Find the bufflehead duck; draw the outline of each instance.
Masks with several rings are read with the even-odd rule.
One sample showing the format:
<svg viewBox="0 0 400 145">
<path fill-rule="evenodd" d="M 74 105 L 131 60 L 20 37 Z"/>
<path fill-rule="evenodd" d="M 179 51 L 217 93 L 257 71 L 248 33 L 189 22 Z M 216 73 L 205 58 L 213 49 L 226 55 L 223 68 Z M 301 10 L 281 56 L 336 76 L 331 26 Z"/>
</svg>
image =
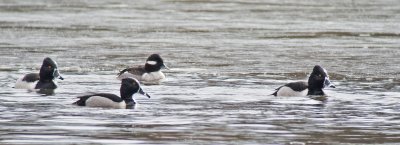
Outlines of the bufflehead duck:
<svg viewBox="0 0 400 145">
<path fill-rule="evenodd" d="M 159 84 L 164 78 L 165 80 L 165 76 L 161 71 L 162 68 L 169 69 L 164 63 L 162 58 L 161 58 L 159 54 L 151 54 L 146 61 L 145 65 L 143 66 L 134 67 L 125 69 L 119 72 L 118 75 L 117 79 L 121 80 L 121 79 L 129 77 L 132 77 L 137 79 L 143 83 L 146 84 Z"/>
<path fill-rule="evenodd" d="M 17 80 L 15 85 L 14 88 L 21 89 L 27 89 L 31 91 L 42 90 L 53 90 L 57 88 L 57 83 L 53 80 L 56 78 L 63 80 L 64 78 L 59 74 L 57 63 L 47 56 L 43 61 L 41 68 L 39 73 L 29 73 L 22 77 Z"/>
<path fill-rule="evenodd" d="M 144 92 L 140 85 L 139 81 L 133 78 L 123 78 L 121 82 L 120 93 L 120 97 L 114 94 L 106 93 L 98 93 L 77 97 L 80 99 L 72 104 L 74 104 L 79 106 L 98 107 L 106 108 L 123 109 L 127 108 L 128 109 L 132 107 L 137 103 L 135 101 L 132 97 L 135 93 L 139 93 L 146 96 L 149 98 L 151 96 Z"/>
<path fill-rule="evenodd" d="M 277 96 L 298 96 L 317 95 L 325 95 L 325 94 L 322 89 L 326 87 L 330 87 L 335 88 L 335 86 L 330 82 L 329 77 L 326 70 L 317 64 L 313 69 L 313 70 L 309 77 L 308 82 L 294 82 L 286 84 L 285 85 L 278 88 L 276 90 L 272 95 Z"/>
</svg>

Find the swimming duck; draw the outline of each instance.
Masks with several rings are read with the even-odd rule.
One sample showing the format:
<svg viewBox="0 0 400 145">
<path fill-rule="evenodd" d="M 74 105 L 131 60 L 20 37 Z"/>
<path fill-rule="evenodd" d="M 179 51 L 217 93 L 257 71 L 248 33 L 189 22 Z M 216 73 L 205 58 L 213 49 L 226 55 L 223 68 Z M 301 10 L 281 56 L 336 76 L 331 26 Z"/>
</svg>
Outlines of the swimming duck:
<svg viewBox="0 0 400 145">
<path fill-rule="evenodd" d="M 114 94 L 108 93 L 96 93 L 88 95 L 80 96 L 78 101 L 77 101 L 72 104 L 80 106 L 96 107 L 120 109 L 131 108 L 138 103 L 131 97 L 136 93 L 138 93 L 147 96 L 149 99 L 150 97 L 151 96 L 144 92 L 140 85 L 139 81 L 134 78 L 123 78 L 121 82 L 120 93 L 120 97 Z"/>
<path fill-rule="evenodd" d="M 21 89 L 27 89 L 32 91 L 43 90 L 53 90 L 57 88 L 57 84 L 55 80 L 55 78 L 57 78 L 61 80 L 65 79 L 59 74 L 58 67 L 57 63 L 47 56 L 43 61 L 41 68 L 39 73 L 30 73 L 25 75 L 17 80 L 15 84 L 14 88 Z"/>
<path fill-rule="evenodd" d="M 145 84 L 159 84 L 164 78 L 165 80 L 165 76 L 161 71 L 161 69 L 165 68 L 166 69 L 170 69 L 165 65 L 163 60 L 159 54 L 153 54 L 148 57 L 144 66 L 139 66 L 125 69 L 119 72 L 117 78 L 118 79 L 120 80 L 124 78 L 131 77 L 135 78 L 141 82 Z"/>
<path fill-rule="evenodd" d="M 276 89 L 276 91 L 271 95 L 278 96 L 298 96 L 317 95 L 325 95 L 324 91 L 322 90 L 326 87 L 330 87 L 335 88 L 335 85 L 334 85 L 330 82 L 328 74 L 326 70 L 317 64 L 313 69 L 313 70 L 309 77 L 308 82 L 301 82 L 303 81 L 298 82 L 294 82 L 286 84 Z"/>
</svg>

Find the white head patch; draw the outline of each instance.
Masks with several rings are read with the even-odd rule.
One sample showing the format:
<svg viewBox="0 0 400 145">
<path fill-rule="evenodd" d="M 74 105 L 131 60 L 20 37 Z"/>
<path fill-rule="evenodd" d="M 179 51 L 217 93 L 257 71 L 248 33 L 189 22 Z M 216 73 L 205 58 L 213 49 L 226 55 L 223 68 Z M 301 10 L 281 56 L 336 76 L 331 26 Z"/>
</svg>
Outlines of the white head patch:
<svg viewBox="0 0 400 145">
<path fill-rule="evenodd" d="M 156 65 L 158 63 L 155 61 L 147 61 L 146 63 L 150 65 Z"/>
</svg>

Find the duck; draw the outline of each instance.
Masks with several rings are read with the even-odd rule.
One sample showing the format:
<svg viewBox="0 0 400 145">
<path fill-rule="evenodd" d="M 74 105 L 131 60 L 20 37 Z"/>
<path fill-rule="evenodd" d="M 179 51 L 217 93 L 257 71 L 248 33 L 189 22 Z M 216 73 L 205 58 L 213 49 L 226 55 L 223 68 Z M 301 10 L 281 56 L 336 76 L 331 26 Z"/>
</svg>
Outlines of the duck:
<svg viewBox="0 0 400 145">
<path fill-rule="evenodd" d="M 151 54 L 147 59 L 145 65 L 129 68 L 127 68 L 123 70 L 118 73 L 117 79 L 121 80 L 124 78 L 131 77 L 135 78 L 144 84 L 149 85 L 154 84 L 152 85 L 160 84 L 165 78 L 165 76 L 161 70 L 164 69 L 170 69 L 165 65 L 163 60 L 159 54 Z"/>
<path fill-rule="evenodd" d="M 48 57 L 44 58 L 44 59 L 40 69 L 39 73 L 30 73 L 23 76 L 18 79 L 17 80 L 14 86 L 14 88 L 19 89 L 27 89 L 31 91 L 46 90 L 53 90 L 57 88 L 58 86 L 56 81 L 54 80 L 57 78 L 61 80 L 65 79 L 60 75 L 56 61 L 55 61 Z"/>
<path fill-rule="evenodd" d="M 150 95 L 143 91 L 138 80 L 134 78 L 125 78 L 121 80 L 120 94 L 121 98 L 117 95 L 109 93 L 94 93 L 89 95 L 85 95 L 76 97 L 80 99 L 73 103 L 73 104 L 78 106 L 97 107 L 103 108 L 120 109 L 130 109 L 136 105 L 137 103 L 133 98 L 132 96 L 136 93 L 137 93 L 141 94 L 150 98 Z"/>
<path fill-rule="evenodd" d="M 279 87 L 276 90 L 272 95 L 277 96 L 303 96 L 314 95 L 318 95 L 323 96 L 321 95 L 326 95 L 323 89 L 327 87 L 335 88 L 336 87 L 329 79 L 328 73 L 327 72 L 324 68 L 319 65 L 315 65 L 308 79 L 308 82 L 300 81 L 296 82 L 292 82 Z"/>
</svg>

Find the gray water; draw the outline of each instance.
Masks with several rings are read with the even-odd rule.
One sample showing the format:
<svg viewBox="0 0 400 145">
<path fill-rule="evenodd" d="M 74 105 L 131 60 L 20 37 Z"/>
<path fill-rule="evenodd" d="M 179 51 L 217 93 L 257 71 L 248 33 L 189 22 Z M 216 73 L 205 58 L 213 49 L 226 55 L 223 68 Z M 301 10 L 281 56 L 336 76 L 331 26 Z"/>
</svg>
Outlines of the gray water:
<svg viewBox="0 0 400 145">
<path fill-rule="evenodd" d="M 315 144 L 360 143 L 393 144 L 400 143 L 400 76 L 400 0 L 348 0 L 330 1 L 308 0 L 290 0 L 252 1 L 242 0 L 228 1 L 154 0 L 150 1 L 98 0 L 94 1 L 78 0 L 69 1 L 33 0 L 16 1 L 0 0 L 0 144 L 166 144 L 299 144 L 308 143 Z M 117 72 L 129 66 L 142 65 L 149 54 L 159 53 L 171 69 L 164 71 L 168 78 L 160 85 L 142 87 L 152 96 L 151 100 L 139 95 L 134 96 L 140 104 L 134 109 L 108 109 L 79 107 L 71 105 L 77 96 L 91 92 L 106 92 L 119 94 L 120 82 L 115 79 Z M 295 81 L 305 80 L 315 64 L 321 65 L 327 69 L 331 80 L 338 88 L 326 89 L 327 97 L 322 99 L 306 97 L 275 97 L 271 95 L 278 86 Z M 65 81 L 58 81 L 59 86 L 54 96 L 46 96 L 12 88 L 18 78 L 29 72 L 38 72 L 44 56 L 57 60 Z"/>
</svg>

